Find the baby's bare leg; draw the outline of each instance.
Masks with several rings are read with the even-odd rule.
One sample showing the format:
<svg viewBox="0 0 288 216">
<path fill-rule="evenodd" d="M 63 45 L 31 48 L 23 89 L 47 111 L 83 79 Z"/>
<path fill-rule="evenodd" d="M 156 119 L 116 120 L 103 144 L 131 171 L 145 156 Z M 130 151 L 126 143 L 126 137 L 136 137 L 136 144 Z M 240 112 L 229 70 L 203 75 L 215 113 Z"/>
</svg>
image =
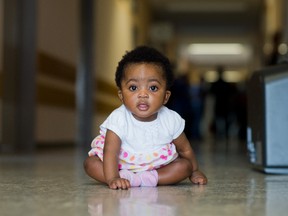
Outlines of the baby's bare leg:
<svg viewBox="0 0 288 216">
<path fill-rule="evenodd" d="M 87 157 L 85 161 L 84 162 L 84 168 L 87 174 L 87 175 L 96 180 L 103 183 L 106 183 L 104 175 L 103 166 L 103 162 L 97 156 L 93 156 L 91 157 Z"/>
<path fill-rule="evenodd" d="M 192 167 L 191 163 L 187 160 L 183 158 L 178 158 L 169 164 L 164 167 L 157 169 L 159 181 L 158 179 L 158 185 L 166 185 L 179 183 L 181 181 L 191 176 L 192 174 Z"/>
</svg>

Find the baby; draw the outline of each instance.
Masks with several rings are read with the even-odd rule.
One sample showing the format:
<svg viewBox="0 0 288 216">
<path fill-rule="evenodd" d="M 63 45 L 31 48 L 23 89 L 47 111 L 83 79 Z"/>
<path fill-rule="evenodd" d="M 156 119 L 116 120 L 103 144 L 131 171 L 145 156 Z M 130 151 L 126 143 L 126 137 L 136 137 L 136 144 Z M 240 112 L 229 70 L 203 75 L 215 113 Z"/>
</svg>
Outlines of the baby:
<svg viewBox="0 0 288 216">
<path fill-rule="evenodd" d="M 207 184 L 207 178 L 199 169 L 195 155 L 189 141 L 183 131 L 185 123 L 179 114 L 165 107 L 171 94 L 169 90 L 173 82 L 173 73 L 168 58 L 153 48 L 141 46 L 125 54 L 119 63 L 116 72 L 116 82 L 118 89 L 118 96 L 122 102 L 121 106 L 112 112 L 100 127 L 100 134 L 92 142 L 88 157 L 84 163 L 84 167 L 87 174 L 94 179 L 106 184 L 112 189 L 127 189 L 131 187 L 147 186 L 154 187 L 158 185 L 165 185 L 176 184 L 188 177 L 193 184 Z"/>
</svg>

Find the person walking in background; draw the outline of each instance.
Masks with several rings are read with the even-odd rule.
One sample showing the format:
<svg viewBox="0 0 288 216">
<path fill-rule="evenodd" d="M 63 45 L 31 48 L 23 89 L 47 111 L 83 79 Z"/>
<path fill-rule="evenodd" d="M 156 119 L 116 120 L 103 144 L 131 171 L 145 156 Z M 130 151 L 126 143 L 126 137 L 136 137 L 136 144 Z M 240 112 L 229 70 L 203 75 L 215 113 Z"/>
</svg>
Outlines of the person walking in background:
<svg viewBox="0 0 288 216">
<path fill-rule="evenodd" d="M 234 104 L 235 98 L 236 90 L 234 86 L 223 79 L 224 67 L 220 65 L 221 66 L 217 66 L 217 68 L 218 78 L 216 82 L 212 83 L 210 91 L 214 98 L 214 118 L 212 123 L 212 127 L 215 133 L 217 139 L 218 138 L 228 138 L 232 119 L 235 107 L 235 102 Z"/>
<path fill-rule="evenodd" d="M 180 74 L 175 80 L 171 88 L 171 93 L 172 93 L 168 102 L 167 105 L 168 108 L 173 110 L 177 112 L 185 121 L 185 126 L 184 131 L 189 140 L 192 136 L 192 130 L 191 132 L 192 123 L 192 117 L 191 115 L 192 109 L 190 101 L 190 95 L 189 90 L 190 92 L 189 77 L 187 72 Z"/>
<path fill-rule="evenodd" d="M 280 42 L 281 44 L 282 35 L 280 31 L 278 31 L 276 32 L 275 33 L 272 38 L 272 50 L 266 61 L 266 65 L 269 66 L 278 64 L 280 59 L 279 60 L 280 54 L 278 49 L 279 49 Z"/>
<path fill-rule="evenodd" d="M 190 112 L 191 114 L 190 119 L 191 117 L 191 138 L 194 140 L 198 140 L 202 139 L 201 123 L 202 121 L 204 109 L 205 94 L 205 90 L 203 84 L 203 80 L 199 71 L 194 64 L 190 63 L 189 72 L 189 98 L 191 110 Z"/>
</svg>

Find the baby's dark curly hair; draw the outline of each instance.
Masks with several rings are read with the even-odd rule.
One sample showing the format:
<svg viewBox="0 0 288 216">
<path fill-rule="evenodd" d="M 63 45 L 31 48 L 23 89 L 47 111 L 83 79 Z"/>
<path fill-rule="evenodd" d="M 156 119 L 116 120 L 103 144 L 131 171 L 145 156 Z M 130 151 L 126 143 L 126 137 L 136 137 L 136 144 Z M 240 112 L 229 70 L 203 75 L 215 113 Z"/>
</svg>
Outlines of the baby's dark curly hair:
<svg viewBox="0 0 288 216">
<path fill-rule="evenodd" d="M 166 57 L 161 53 L 155 49 L 151 47 L 145 46 L 140 46 L 138 47 L 137 47 L 131 51 L 127 52 L 126 53 L 122 58 L 118 64 L 116 71 L 115 78 L 116 84 L 119 89 L 121 88 L 121 82 L 124 76 L 124 73 L 125 69 L 128 65 L 140 63 L 149 63 L 157 65 L 161 67 L 163 71 L 164 77 L 166 79 L 167 89 L 170 89 L 172 85 L 174 80 L 174 76 L 172 71 L 172 67 L 168 58 Z"/>
</svg>

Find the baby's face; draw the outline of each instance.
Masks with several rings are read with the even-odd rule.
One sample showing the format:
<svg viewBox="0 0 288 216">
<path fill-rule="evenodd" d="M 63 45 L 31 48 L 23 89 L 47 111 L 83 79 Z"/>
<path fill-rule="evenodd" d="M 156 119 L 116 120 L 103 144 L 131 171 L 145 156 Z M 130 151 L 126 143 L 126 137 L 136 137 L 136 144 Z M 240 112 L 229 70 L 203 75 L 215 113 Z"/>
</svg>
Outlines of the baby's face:
<svg viewBox="0 0 288 216">
<path fill-rule="evenodd" d="M 162 107 L 162 105 L 166 104 L 170 96 L 171 92 L 166 89 L 166 81 L 163 75 L 162 68 L 154 64 L 141 63 L 137 64 L 132 64 L 126 67 L 123 78 L 121 84 L 121 90 L 117 93 L 124 104 L 132 113 L 135 118 L 140 121 L 152 121 L 156 119 L 158 110 Z"/>
</svg>

